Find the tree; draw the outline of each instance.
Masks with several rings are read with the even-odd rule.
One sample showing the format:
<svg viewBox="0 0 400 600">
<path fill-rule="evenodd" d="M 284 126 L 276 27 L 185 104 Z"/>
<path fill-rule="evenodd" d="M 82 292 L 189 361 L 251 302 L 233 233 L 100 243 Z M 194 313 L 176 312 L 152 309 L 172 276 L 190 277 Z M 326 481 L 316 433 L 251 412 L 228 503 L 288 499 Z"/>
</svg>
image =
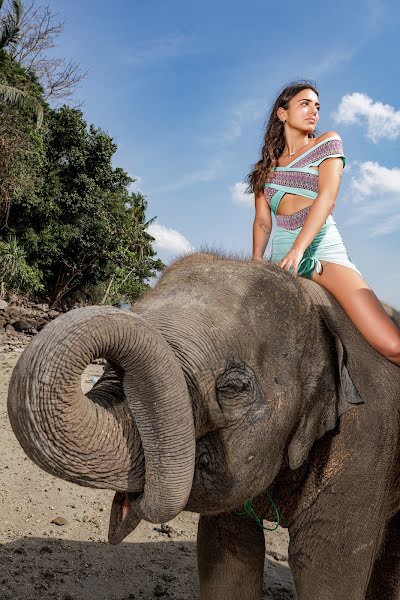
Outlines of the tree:
<svg viewBox="0 0 400 600">
<path fill-rule="evenodd" d="M 27 109 L 33 112 L 36 118 L 38 129 L 41 125 L 43 120 L 43 108 L 39 101 L 24 90 L 7 84 L 2 76 L 0 79 L 0 101 L 11 104 L 23 109 Z M 0 69 L 5 58 L 4 53 L 4 48 L 16 43 L 18 38 L 19 28 L 22 15 L 22 7 L 21 0 L 12 0 L 13 10 L 7 13 L 0 21 Z M 3 5 L 4 0 L 0 0 L 0 11 Z"/>
<path fill-rule="evenodd" d="M 104 281 L 101 287 L 105 290 L 100 302 L 104 304 L 107 300 L 114 304 L 122 300 L 131 302 L 146 291 L 149 287 L 146 281 L 155 275 L 156 271 L 163 271 L 164 265 L 161 260 L 154 258 L 156 254 L 152 246 L 154 239 L 148 232 L 147 228 L 154 219 L 146 220 L 147 201 L 139 192 L 130 195 L 128 200 L 125 204 L 125 210 L 119 225 L 118 243 L 113 254 L 109 258 L 107 268 L 109 279 L 106 287 Z"/>
<path fill-rule="evenodd" d="M 44 99 L 52 101 L 66 100 L 72 96 L 83 79 L 87 76 L 87 72 L 82 71 L 78 64 L 63 58 L 55 58 L 48 52 L 56 46 L 55 39 L 63 33 L 65 22 L 57 20 L 57 16 L 48 5 L 38 5 L 36 0 L 32 0 L 24 11 L 20 22 L 18 39 L 10 49 L 10 54 L 15 61 L 26 69 L 35 73 L 44 90 Z"/>
<path fill-rule="evenodd" d="M 26 253 L 23 248 L 19 246 L 15 237 L 11 237 L 6 241 L 0 241 L 0 262 L 1 266 L 0 279 L 0 296 L 4 295 L 4 291 L 11 288 L 14 292 L 18 292 L 28 290 L 41 290 L 43 287 L 40 281 L 40 275 L 36 269 L 29 266 L 26 260 Z"/>
<path fill-rule="evenodd" d="M 2 269 L 0 276 L 0 289 L 39 292 L 54 305 L 71 299 L 77 294 L 91 300 L 101 293 L 101 299 L 117 302 L 123 299 L 131 301 L 148 289 L 147 280 L 164 267 L 152 248 L 153 238 L 147 233 L 146 200 L 141 194 L 129 194 L 129 186 L 133 181 L 123 169 L 113 167 L 112 162 L 116 147 L 111 137 L 102 130 L 86 124 L 81 111 L 65 106 L 55 110 L 44 101 L 44 91 L 33 67 L 28 69 L 16 61 L 10 50 L 15 49 L 21 14 L 21 0 L 14 0 L 12 10 L 0 22 L 0 109 L 0 262 Z M 33 124 L 31 114 L 36 105 L 47 117 L 40 129 Z M 45 29 L 43 40 L 49 41 L 50 29 Z M 39 54 L 43 46 L 35 46 Z M 29 51 L 34 53 L 34 44 Z"/>
<path fill-rule="evenodd" d="M 34 124 L 30 107 L 22 105 L 0 102 L 0 231 L 7 226 L 11 202 L 16 196 L 35 197 L 43 159 L 43 127 L 39 130 Z M 27 72 L 13 61 L 6 52 L 0 49 L 0 89 L 2 81 L 6 87 L 22 91 L 24 95 L 34 99 L 36 103 L 41 104 L 41 89 L 34 75 Z"/>
<path fill-rule="evenodd" d="M 9 233 L 14 233 L 27 251 L 27 261 L 38 268 L 42 275 L 42 281 L 51 303 L 55 305 L 78 290 L 82 291 L 99 284 L 108 284 L 112 276 L 113 293 L 131 299 L 147 289 L 146 280 L 164 267 L 162 262 L 154 258 L 155 254 L 151 245 L 153 239 L 146 231 L 145 211 L 147 207 L 145 199 L 139 194 L 129 194 L 128 187 L 132 180 L 123 169 L 112 167 L 112 159 L 117 147 L 106 133 L 92 126 L 88 128 L 81 111 L 66 106 L 49 112 L 47 121 L 48 129 L 44 138 L 46 156 L 43 171 L 42 187 L 36 200 L 30 201 L 22 197 L 11 204 Z"/>
<path fill-rule="evenodd" d="M 16 42 L 19 29 L 19 25 L 21 20 L 22 14 L 22 5 L 21 0 L 13 0 L 13 10 L 0 19 L 0 50 L 9 44 Z M 5 0 L 0 0 L 0 11 L 2 8 Z"/>
</svg>

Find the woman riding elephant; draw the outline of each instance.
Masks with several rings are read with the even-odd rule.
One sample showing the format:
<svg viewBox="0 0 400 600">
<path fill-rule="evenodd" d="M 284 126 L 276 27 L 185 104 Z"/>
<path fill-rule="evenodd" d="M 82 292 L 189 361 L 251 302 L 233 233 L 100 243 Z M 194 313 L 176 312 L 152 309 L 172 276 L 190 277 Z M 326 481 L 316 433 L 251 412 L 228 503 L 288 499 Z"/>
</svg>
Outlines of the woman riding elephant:
<svg viewBox="0 0 400 600">
<path fill-rule="evenodd" d="M 335 131 L 328 131 L 317 137 L 315 133 L 319 118 L 320 103 L 318 91 L 310 81 L 300 81 L 285 87 L 275 101 L 269 117 L 260 159 L 248 177 L 249 191 L 254 192 L 256 212 L 253 227 L 253 260 L 261 262 L 272 228 L 271 213 L 275 214 L 277 224 L 272 242 L 271 261 L 296 276 L 300 275 L 311 279 L 326 289 L 333 295 L 368 342 L 389 360 L 400 366 L 400 330 L 387 315 L 378 299 L 348 255 L 333 217 L 335 206 L 345 160 L 341 137 Z"/>
</svg>

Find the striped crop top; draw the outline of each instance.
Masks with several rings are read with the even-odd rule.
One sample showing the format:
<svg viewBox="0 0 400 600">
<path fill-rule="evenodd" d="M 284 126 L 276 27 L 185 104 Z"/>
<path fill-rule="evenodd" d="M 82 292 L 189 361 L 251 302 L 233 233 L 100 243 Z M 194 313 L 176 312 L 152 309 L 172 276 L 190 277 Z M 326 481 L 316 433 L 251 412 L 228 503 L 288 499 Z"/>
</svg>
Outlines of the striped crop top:
<svg viewBox="0 0 400 600">
<path fill-rule="evenodd" d="M 306 218 L 310 210 L 310 206 L 300 210 L 291 215 L 277 215 L 278 206 L 283 196 L 287 193 L 303 196 L 312 199 L 316 199 L 318 192 L 318 169 L 311 168 L 318 166 L 327 158 L 339 157 L 343 159 L 343 165 L 345 165 L 342 142 L 339 137 L 331 136 L 318 143 L 295 159 L 285 167 L 275 167 L 271 181 L 265 184 L 265 197 L 272 211 L 276 216 L 278 226 L 283 228 L 292 230 L 303 226 Z"/>
</svg>

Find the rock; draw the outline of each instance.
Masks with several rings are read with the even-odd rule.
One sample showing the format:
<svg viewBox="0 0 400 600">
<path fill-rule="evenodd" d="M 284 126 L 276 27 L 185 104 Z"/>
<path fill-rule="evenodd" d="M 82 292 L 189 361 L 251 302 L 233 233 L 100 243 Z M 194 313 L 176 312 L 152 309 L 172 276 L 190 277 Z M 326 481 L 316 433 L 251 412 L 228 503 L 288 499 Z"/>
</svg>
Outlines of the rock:
<svg viewBox="0 0 400 600">
<path fill-rule="evenodd" d="M 7 324 L 5 328 L 6 334 L 8 337 L 12 337 L 16 335 L 15 329 L 14 328 L 11 324 Z"/>
<path fill-rule="evenodd" d="M 43 578 L 49 581 L 54 580 L 56 576 L 55 577 L 55 573 L 49 569 L 48 569 L 43 572 L 42 573 Z"/>
<path fill-rule="evenodd" d="M 92 361 L 93 364 L 100 365 L 105 365 L 107 361 L 103 358 L 97 358 Z"/>
<path fill-rule="evenodd" d="M 161 524 L 160 527 L 154 527 L 153 529 L 158 532 L 162 534 L 169 536 L 167 537 L 172 537 L 172 535 L 177 533 L 177 531 L 167 524 Z"/>
<path fill-rule="evenodd" d="M 43 312 L 48 312 L 49 310 L 49 306 L 50 305 L 42 303 L 44 304 L 34 304 L 33 307 L 34 308 Z"/>
<path fill-rule="evenodd" d="M 67 520 L 63 517 L 59 516 L 55 518 L 50 522 L 58 526 L 63 526 L 67 524 Z"/>
<path fill-rule="evenodd" d="M 50 310 L 48 313 L 48 317 L 51 319 L 57 318 L 60 314 L 60 312 L 55 310 Z"/>
<path fill-rule="evenodd" d="M 23 332 L 31 331 L 33 328 L 33 323 L 27 320 L 18 320 L 13 323 L 13 326 L 16 331 Z"/>
<path fill-rule="evenodd" d="M 0 310 L 3 310 L 7 308 L 8 307 L 8 303 L 4 300 L 0 300 Z"/>
<path fill-rule="evenodd" d="M 168 593 L 168 591 L 166 587 L 160 584 L 157 584 L 155 588 L 154 593 L 155 597 L 159 597 L 166 596 Z"/>
<path fill-rule="evenodd" d="M 41 318 L 36 321 L 35 321 L 33 325 L 36 330 L 39 331 L 48 323 L 48 320 L 44 318 Z"/>
<path fill-rule="evenodd" d="M 267 552 L 267 555 L 271 556 L 273 559 L 279 562 L 286 561 L 288 560 L 288 557 L 278 553 L 279 552 L 273 551 L 271 552 Z"/>
<path fill-rule="evenodd" d="M 4 313 L 13 319 L 17 319 L 20 317 L 21 313 L 20 309 L 18 307 L 12 306 L 8 306 L 8 307 L 4 309 Z"/>
</svg>

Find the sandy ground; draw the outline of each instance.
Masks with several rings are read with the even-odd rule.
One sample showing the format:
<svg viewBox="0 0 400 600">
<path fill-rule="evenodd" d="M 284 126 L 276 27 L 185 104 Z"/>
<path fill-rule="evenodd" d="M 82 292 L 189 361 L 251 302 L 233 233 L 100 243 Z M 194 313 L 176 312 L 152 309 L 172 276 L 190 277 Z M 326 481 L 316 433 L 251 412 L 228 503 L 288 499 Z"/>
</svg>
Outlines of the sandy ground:
<svg viewBox="0 0 400 600">
<path fill-rule="evenodd" d="M 11 430 L 6 411 L 7 388 L 12 370 L 20 355 L 21 347 L 9 352 L 0 352 L 0 419 L 1 441 L 0 476 L 0 600 L 116 600 L 166 598 L 177 600 L 199 598 L 196 564 L 196 543 L 197 515 L 184 512 L 166 526 L 162 527 L 143 522 L 120 546 L 112 546 L 107 543 L 108 520 L 113 492 L 79 487 L 55 478 L 42 471 L 25 456 Z M 275 532 L 266 534 L 266 555 L 263 594 L 263 599 L 286 600 L 294 598 L 292 581 L 287 562 L 288 537 L 286 530 L 280 528 Z M 101 374 L 102 366 L 90 365 L 83 375 L 82 384 L 85 390 L 90 389 L 92 378 Z M 67 522 L 62 526 L 51 522 L 60 516 Z"/>
</svg>

